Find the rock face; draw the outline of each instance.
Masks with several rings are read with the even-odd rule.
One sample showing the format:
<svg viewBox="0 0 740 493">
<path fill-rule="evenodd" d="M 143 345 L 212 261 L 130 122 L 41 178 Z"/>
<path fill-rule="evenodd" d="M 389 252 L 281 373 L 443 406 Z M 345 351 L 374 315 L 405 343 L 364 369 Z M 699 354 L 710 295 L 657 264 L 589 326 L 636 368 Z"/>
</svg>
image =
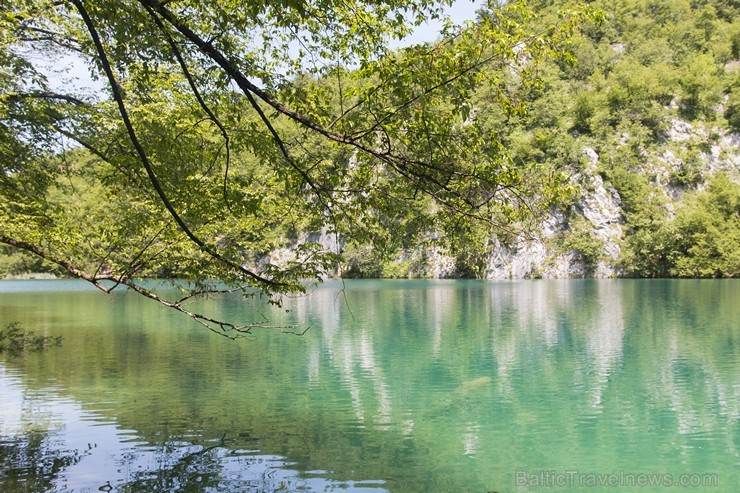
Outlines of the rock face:
<svg viewBox="0 0 740 493">
<path fill-rule="evenodd" d="M 582 150 L 587 162 L 570 178 L 580 191 L 580 196 L 574 208 L 575 218 L 568 220 L 562 212 L 555 212 L 544 219 L 534 237 L 519 237 L 509 244 L 505 244 L 493 237 L 485 278 L 490 279 L 607 277 L 617 277 L 622 274 L 617 265 L 620 255 L 623 236 L 623 218 L 620 196 L 615 189 L 607 187 L 598 171 L 599 157 L 594 149 L 587 147 Z M 676 120 L 671 123 L 667 135 L 666 147 L 656 156 L 646 156 L 643 172 L 653 177 L 653 185 L 666 196 L 666 214 L 672 214 L 674 203 L 686 190 L 672 183 L 671 176 L 685 167 L 684 160 L 668 147 L 671 143 L 681 148 L 700 144 L 698 178 L 697 188 L 701 189 L 709 176 L 721 171 L 726 172 L 740 180 L 740 133 L 725 134 L 713 137 L 711 145 L 705 145 L 711 138 L 711 131 L 680 120 Z M 562 251 L 562 237 L 572 231 L 573 224 L 578 221 L 586 226 L 591 236 L 602 244 L 602 256 L 592 265 L 577 251 Z"/>
<path fill-rule="evenodd" d="M 318 245 L 319 249 L 327 252 L 338 253 L 341 251 L 341 245 L 336 234 L 328 232 L 326 227 L 322 231 L 302 235 L 289 246 L 272 250 L 270 253 L 260 258 L 257 262 L 257 267 L 263 268 L 267 263 L 283 268 L 291 262 L 299 260 L 296 254 L 296 247 L 301 244 L 310 243 Z M 326 274 L 333 275 L 337 273 L 333 272 Z"/>
<path fill-rule="evenodd" d="M 579 198 L 568 213 L 556 210 L 543 219 L 536 231 L 528 236 L 520 236 L 507 243 L 495 237 L 490 240 L 490 249 L 484 273 L 486 279 L 617 277 L 622 274 L 618 266 L 624 232 L 624 220 L 619 193 L 614 188 L 608 187 L 599 171 L 600 156 L 591 147 L 583 147 L 583 161 L 572 174 L 571 182 L 579 192 Z M 662 192 L 666 200 L 666 215 L 672 215 L 675 202 L 687 189 L 676 183 L 672 177 L 691 166 L 695 167 L 697 181 L 692 186 L 701 189 L 709 176 L 721 171 L 727 172 L 736 179 L 740 179 L 740 133 L 722 134 L 679 120 L 672 121 L 667 132 L 666 145 L 653 155 L 646 155 L 639 172 L 649 176 L 658 193 Z M 407 251 L 395 261 L 408 264 L 408 277 L 443 278 L 459 277 L 455 259 L 439 248 L 433 247 L 423 250 Z M 301 242 L 314 242 L 331 252 L 340 252 L 343 248 L 336 236 L 324 232 L 301 237 Z M 600 253 L 596 258 L 589 258 L 563 239 L 578 233 L 599 247 Z M 280 264 L 296 259 L 291 247 L 272 252 L 265 260 Z M 685 149 L 699 148 L 692 163 L 686 163 Z M 626 145 L 630 135 L 624 134 L 621 139 L 622 145 Z"/>
<path fill-rule="evenodd" d="M 558 247 L 558 237 L 569 229 L 569 224 L 562 213 L 556 212 L 545 219 L 534 239 L 518 238 L 513 245 L 505 246 L 495 239 L 486 277 L 490 279 L 597 277 L 614 277 L 620 273 L 613 265 L 615 260 L 619 258 L 622 232 L 621 220 L 620 197 L 615 189 L 606 189 L 602 177 L 596 172 L 599 156 L 592 148 L 583 148 L 583 154 L 589 159 L 581 173 L 574 174 L 570 180 L 580 189 L 580 197 L 576 206 L 577 213 L 586 220 L 594 237 L 603 243 L 603 257 L 592 267 L 575 251 L 562 252 Z"/>
</svg>

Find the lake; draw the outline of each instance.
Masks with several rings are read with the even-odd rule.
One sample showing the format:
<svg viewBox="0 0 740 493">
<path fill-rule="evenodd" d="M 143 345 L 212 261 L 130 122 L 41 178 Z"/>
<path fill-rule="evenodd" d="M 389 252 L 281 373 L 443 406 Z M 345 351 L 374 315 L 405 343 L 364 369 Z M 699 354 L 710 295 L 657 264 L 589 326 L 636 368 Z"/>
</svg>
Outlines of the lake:
<svg viewBox="0 0 740 493">
<path fill-rule="evenodd" d="M 15 320 L 39 334 L 63 335 L 62 345 L 37 353 L 0 355 L 0 490 L 6 493 L 46 491 L 126 491 L 294 491 L 429 492 L 620 491 L 737 491 L 740 477 L 740 280 L 595 280 L 490 282 L 480 281 L 352 281 L 326 283 L 306 296 L 286 299 L 282 307 L 226 295 L 199 307 L 222 317 L 300 325 L 302 337 L 262 330 L 235 342 L 213 334 L 182 315 L 132 293 L 104 295 L 80 281 L 0 281 L 0 329 Z"/>
</svg>

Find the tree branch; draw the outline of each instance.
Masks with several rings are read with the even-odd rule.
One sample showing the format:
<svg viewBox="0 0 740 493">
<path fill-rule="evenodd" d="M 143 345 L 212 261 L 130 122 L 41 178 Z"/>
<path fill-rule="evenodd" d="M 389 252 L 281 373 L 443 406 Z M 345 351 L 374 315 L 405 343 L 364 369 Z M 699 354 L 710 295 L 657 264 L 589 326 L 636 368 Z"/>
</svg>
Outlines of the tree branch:
<svg viewBox="0 0 740 493">
<path fill-rule="evenodd" d="M 81 0 L 71 0 L 80 14 L 93 42 L 99 59 L 109 83 L 113 96 L 130 139 L 144 167 L 152 185 L 163 204 L 185 235 L 204 252 L 231 268 L 266 286 L 277 287 L 287 287 L 287 284 L 262 277 L 220 254 L 215 248 L 207 244 L 192 231 L 177 212 L 164 191 L 153 169 L 152 164 L 143 146 L 138 138 L 127 111 L 120 86 L 116 79 L 109 61 L 97 31 L 90 17 Z"/>
<path fill-rule="evenodd" d="M 109 293 L 110 289 L 100 284 L 100 278 L 88 274 L 73 265 L 71 262 L 53 257 L 39 247 L 23 241 L 17 240 L 0 234 L 0 242 L 32 253 L 44 259 L 60 266 L 72 275 L 90 282 L 103 292 Z"/>
<path fill-rule="evenodd" d="M 225 202 L 228 208 L 229 204 L 227 190 L 227 186 L 230 163 L 230 137 L 225 127 L 208 105 L 203 98 L 187 66 L 180 50 L 161 20 L 150 7 L 145 6 L 147 12 L 164 35 L 195 97 L 199 105 L 209 118 L 218 128 L 224 140 L 226 156 L 225 157 L 225 166 L 223 186 L 223 196 Z"/>
<path fill-rule="evenodd" d="M 250 334 L 254 328 L 279 330 L 284 333 L 303 334 L 288 330 L 299 327 L 295 325 L 270 325 L 269 320 L 243 325 L 239 325 L 221 320 L 188 310 L 180 303 L 193 297 L 206 293 L 206 291 L 196 292 L 177 301 L 173 302 L 163 298 L 152 291 L 138 284 L 130 278 L 125 276 L 105 275 L 91 275 L 76 267 L 70 262 L 53 256 L 38 246 L 9 237 L 0 234 L 0 242 L 16 248 L 22 249 L 60 266 L 73 276 L 91 283 L 97 288 L 109 295 L 118 285 L 123 285 L 143 296 L 157 302 L 166 307 L 171 308 L 186 315 L 212 332 L 230 339 L 235 339 L 241 335 Z M 108 281 L 113 283 L 112 287 L 107 287 L 101 282 Z M 211 292 L 227 292 L 215 290 Z"/>
<path fill-rule="evenodd" d="M 21 101 L 25 99 L 33 99 L 56 100 L 67 102 L 79 107 L 86 107 L 90 106 L 88 103 L 73 96 L 47 91 L 33 91 L 35 92 L 23 93 L 11 93 L 6 96 L 9 101 L 14 102 Z"/>
<path fill-rule="evenodd" d="M 267 104 L 279 112 L 303 126 L 335 142 L 352 146 L 374 157 L 391 167 L 408 179 L 416 178 L 444 189 L 444 185 L 431 175 L 421 172 L 417 167 L 427 167 L 431 164 L 411 160 L 388 152 L 382 152 L 357 140 L 357 138 L 331 131 L 307 117 L 289 108 L 272 97 L 253 83 L 211 43 L 202 38 L 162 4 L 151 0 L 138 0 L 141 5 L 154 10 L 177 31 L 197 47 L 223 70 L 239 87 L 248 99 L 263 121 L 271 128 L 269 122 L 261 109 L 252 96 L 254 94 Z M 425 192 L 432 196 L 438 201 L 453 210 L 459 210 L 453 202 L 444 198 L 431 187 L 422 185 Z M 285 155 L 286 150 L 281 146 L 281 152 Z M 282 142 L 277 136 L 277 140 L 279 147 Z M 466 201 L 468 205 L 474 205 L 470 202 Z M 303 170 L 304 180 L 306 177 Z"/>
</svg>

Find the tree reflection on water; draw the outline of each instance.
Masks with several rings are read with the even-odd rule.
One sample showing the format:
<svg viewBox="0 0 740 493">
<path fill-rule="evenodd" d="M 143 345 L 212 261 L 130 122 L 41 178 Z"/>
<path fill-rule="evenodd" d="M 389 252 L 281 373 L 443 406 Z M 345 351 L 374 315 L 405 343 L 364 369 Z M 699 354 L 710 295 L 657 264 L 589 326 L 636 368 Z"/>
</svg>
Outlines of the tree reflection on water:
<svg viewBox="0 0 740 493">
<path fill-rule="evenodd" d="M 47 431 L 31 431 L 25 435 L 8 439 L 0 436 L 0 479 L 7 491 L 52 491 L 61 471 L 79 462 L 88 452 L 84 451 L 59 449 L 58 444 L 53 443 L 53 436 Z"/>
<path fill-rule="evenodd" d="M 273 492 L 311 490 L 310 480 L 297 477 L 296 472 L 283 467 L 291 465 L 278 457 L 255 455 L 250 451 L 228 448 L 229 439 L 223 438 L 218 443 L 207 446 L 177 442 L 169 442 L 153 448 L 140 448 L 123 455 L 118 465 L 118 473 L 124 473 L 124 478 L 100 479 L 98 490 L 131 493 L 161 491 L 174 491 L 190 493 L 213 491 L 247 492 Z M 0 479 L 6 492 L 94 491 L 94 485 L 80 488 L 67 484 L 64 471 L 77 464 L 97 446 L 91 443 L 85 450 L 71 450 L 60 448 L 60 440 L 56 432 L 35 430 L 11 439 L 3 438 L 0 442 Z M 142 457 L 147 462 L 150 467 L 141 467 Z"/>
</svg>

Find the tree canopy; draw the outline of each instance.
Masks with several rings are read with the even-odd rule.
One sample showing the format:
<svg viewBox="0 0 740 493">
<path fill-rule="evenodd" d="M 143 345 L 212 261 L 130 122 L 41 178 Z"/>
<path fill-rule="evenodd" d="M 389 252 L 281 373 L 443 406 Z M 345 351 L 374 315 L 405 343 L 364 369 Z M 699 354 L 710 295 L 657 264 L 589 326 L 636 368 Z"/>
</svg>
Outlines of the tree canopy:
<svg viewBox="0 0 740 493">
<path fill-rule="evenodd" d="M 323 232 L 382 248 L 397 242 L 429 241 L 430 234 L 469 228 L 478 221 L 499 229 L 530 216 L 564 194 L 558 171 L 533 177 L 530 167 L 509 159 L 493 127 L 475 114 L 472 89 L 484 86 L 503 120 L 523 112 L 517 91 L 537 84 L 539 63 L 546 57 L 568 58 L 560 46 L 588 10 L 562 12 L 558 19 L 535 32 L 535 14 L 523 4 L 492 5 L 480 11 L 476 21 L 460 27 L 447 23 L 438 42 L 388 50 L 388 40 L 404 38 L 411 27 L 441 16 L 446 3 L 426 0 L 281 0 L 272 2 L 119 0 L 12 0 L 0 4 L 0 242 L 31 253 L 108 292 L 120 283 L 185 313 L 222 334 L 248 332 L 255 324 L 225 322 L 189 311 L 185 302 L 195 296 L 234 290 L 250 294 L 254 288 L 269 295 L 305 290 L 305 279 L 318 279 L 335 265 L 342 253 L 338 248 L 326 248 L 302 233 Z M 59 68 L 80 59 L 105 89 L 86 89 L 73 79 L 63 84 L 50 79 L 48 65 Z M 162 299 L 138 280 L 146 276 L 187 277 L 181 300 Z M 415 222 L 414 235 L 389 234 L 388 224 Z M 278 259 L 265 255 L 290 245 L 290 253 Z"/>
</svg>

